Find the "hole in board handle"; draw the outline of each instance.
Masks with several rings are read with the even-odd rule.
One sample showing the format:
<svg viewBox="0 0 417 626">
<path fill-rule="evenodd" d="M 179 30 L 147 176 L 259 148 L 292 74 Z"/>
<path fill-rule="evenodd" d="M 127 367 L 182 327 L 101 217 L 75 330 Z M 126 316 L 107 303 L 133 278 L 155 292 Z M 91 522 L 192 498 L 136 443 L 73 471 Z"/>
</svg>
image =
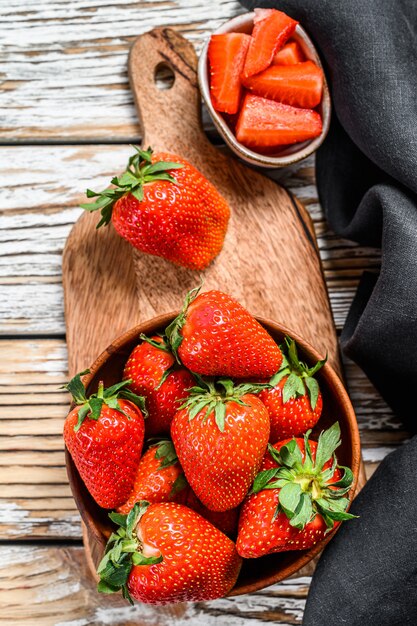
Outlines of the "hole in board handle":
<svg viewBox="0 0 417 626">
<path fill-rule="evenodd" d="M 154 74 L 154 80 L 156 85 L 158 89 L 163 90 L 167 90 L 171 89 L 174 84 L 175 80 L 175 74 L 173 70 L 169 64 L 165 62 L 161 62 L 156 66 Z"/>
</svg>

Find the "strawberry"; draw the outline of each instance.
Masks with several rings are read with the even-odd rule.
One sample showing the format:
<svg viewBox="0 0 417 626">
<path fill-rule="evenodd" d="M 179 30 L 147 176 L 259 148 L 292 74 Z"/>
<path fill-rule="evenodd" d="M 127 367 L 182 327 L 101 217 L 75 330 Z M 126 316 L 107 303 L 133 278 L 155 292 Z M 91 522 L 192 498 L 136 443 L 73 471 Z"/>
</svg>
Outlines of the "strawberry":
<svg viewBox="0 0 417 626">
<path fill-rule="evenodd" d="M 184 504 L 199 514 L 230 538 L 235 539 L 237 535 L 238 522 L 239 516 L 239 508 L 230 509 L 225 511 L 212 511 L 202 504 L 190 487 L 189 489 Z"/>
<path fill-rule="evenodd" d="M 305 61 L 305 58 L 303 52 L 297 42 L 293 41 L 289 41 L 285 46 L 276 53 L 271 64 L 276 65 L 291 65 Z"/>
<path fill-rule="evenodd" d="M 98 592 L 111 593 L 122 589 L 123 596 L 133 604 L 133 598 L 145 603 L 162 605 L 177 602 L 210 600 L 226 595 L 234 586 L 241 567 L 241 560 L 232 541 L 202 517 L 190 509 L 180 504 L 170 502 L 154 504 L 139 502 L 128 515 L 110 514 L 110 518 L 120 526 L 117 532 L 112 534 L 107 545 L 106 552 L 97 570 L 100 577 Z"/>
<path fill-rule="evenodd" d="M 314 376 L 325 363 L 328 357 L 317 362 L 313 367 L 309 367 L 299 359 L 295 341 L 286 336 L 285 342 L 281 347 L 284 357 L 280 370 L 270 381 L 272 387 L 261 391 L 259 397 L 268 409 L 271 425 L 270 442 L 276 442 L 285 438 L 300 435 L 314 427 L 321 415 L 323 402 L 319 385 Z"/>
<path fill-rule="evenodd" d="M 196 288 L 187 295 L 182 311 L 165 331 L 172 350 L 179 360 L 190 370 L 200 375 L 242 378 L 250 377 L 269 378 L 279 369 L 282 361 L 281 351 L 270 335 L 249 312 L 232 297 L 219 291 L 211 291 L 198 295 L 200 288 Z"/>
<path fill-rule="evenodd" d="M 135 347 L 128 359 L 124 369 L 123 378 L 131 380 L 129 387 L 135 393 L 145 398 L 148 412 L 148 417 L 145 424 L 147 437 L 162 434 L 169 434 L 171 422 L 179 406 L 178 402 L 188 396 L 187 389 L 192 387 L 195 383 L 194 378 L 190 372 L 184 368 L 177 365 L 176 360 L 163 338 L 155 335 L 150 339 L 141 334 L 142 343 Z"/>
<path fill-rule="evenodd" d="M 290 38 L 294 32 L 298 22 L 294 20 L 284 13 L 273 9 L 255 9 L 254 27 L 252 34 L 252 39 L 248 50 L 242 76 L 245 78 L 257 74 L 265 69 L 271 64 L 275 54 L 286 42 Z"/>
<path fill-rule="evenodd" d="M 133 489 L 126 502 L 117 508 L 118 513 L 128 514 L 135 504 L 141 500 L 145 500 L 152 503 L 157 503 L 166 501 L 185 502 L 189 491 L 189 487 L 179 462 L 173 444 L 169 439 L 159 441 L 151 446 L 142 457 L 139 464 Z"/>
<path fill-rule="evenodd" d="M 349 468 L 338 466 L 334 451 L 340 444 L 340 428 L 337 422 L 332 427 L 321 433 L 317 443 L 308 439 L 310 431 L 302 438 L 281 441 L 273 446 L 269 445 L 267 454 L 263 462 L 262 470 L 255 479 L 251 493 L 243 504 L 239 521 L 237 548 L 239 554 L 245 558 L 255 558 L 277 552 L 309 549 L 324 538 L 326 534 L 342 521 L 355 517 L 346 512 L 349 502 L 347 495 L 352 485 L 353 475 Z"/>
<path fill-rule="evenodd" d="M 249 35 L 241 33 L 229 33 L 225 34 L 211 35 L 208 51 L 208 58 L 210 70 L 210 93 L 214 108 L 218 111 L 230 114 L 235 114 L 238 110 L 242 93 L 242 87 L 240 78 L 245 60 L 247 51 L 251 38 Z"/>
<path fill-rule="evenodd" d="M 250 77 L 244 80 L 244 84 L 247 89 L 256 95 L 297 107 L 312 109 L 316 107 L 321 101 L 323 88 L 323 72 L 316 64 L 311 61 L 307 61 L 293 65 L 272 65 L 261 73 Z"/>
<path fill-rule="evenodd" d="M 320 135 L 322 131 L 322 121 L 318 112 L 308 109 L 300 109 L 251 94 L 247 94 L 244 100 L 236 127 L 236 137 L 239 142 L 251 148 L 261 149 L 267 149 L 309 140 Z"/>
<path fill-rule="evenodd" d="M 151 148 L 145 151 L 135 148 L 136 152 L 129 160 L 126 171 L 120 176 L 112 179 L 114 187 L 99 193 L 87 190 L 87 198 L 97 198 L 94 202 L 80 205 L 88 211 L 101 210 L 102 218 L 98 225 L 108 224 L 111 220 L 117 232 L 134 246 L 143 252 L 164 258 L 176 264 L 192 269 L 201 270 L 208 266 L 221 250 L 226 232 L 231 209 L 216 189 L 202 174 L 183 158 L 165 153 L 153 154 Z"/>
<path fill-rule="evenodd" d="M 133 489 L 136 473 L 139 465 L 144 438 L 144 413 L 146 413 L 143 399 L 125 388 L 130 381 L 125 381 L 104 389 L 103 382 L 99 384 L 98 391 L 87 398 L 81 378 L 87 371 L 77 375 L 64 387 L 72 394 L 76 407 L 70 411 L 65 421 L 63 436 L 68 449 L 80 475 L 92 497 L 102 508 L 114 508 L 124 503 Z"/>
<path fill-rule="evenodd" d="M 237 507 L 243 500 L 252 482 L 260 467 L 269 437 L 269 415 L 263 403 L 254 394 L 264 386 L 245 383 L 235 387 L 230 379 L 219 379 L 217 383 L 210 381 L 201 381 L 201 385 L 192 389 L 191 394 L 175 416 L 171 426 L 171 435 L 179 459 L 189 483 L 199 500 L 209 509 L 215 511 L 223 511 Z"/>
</svg>

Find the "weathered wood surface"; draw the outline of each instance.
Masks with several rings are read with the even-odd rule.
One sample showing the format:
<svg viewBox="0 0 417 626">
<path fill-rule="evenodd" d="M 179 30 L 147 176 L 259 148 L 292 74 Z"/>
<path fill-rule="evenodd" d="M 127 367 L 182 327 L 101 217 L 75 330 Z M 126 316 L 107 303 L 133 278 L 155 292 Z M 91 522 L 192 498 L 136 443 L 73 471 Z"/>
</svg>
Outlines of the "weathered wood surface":
<svg viewBox="0 0 417 626">
<path fill-rule="evenodd" d="M 140 141 L 141 133 L 127 79 L 127 50 L 135 36 L 155 26 L 173 26 L 199 46 L 203 38 L 222 21 L 242 10 L 236 0 L 171 0 L 53 0 L 12 0 L 0 3 L 0 92 L 0 143 L 13 145 L 0 147 L 0 325 L 0 484 L 0 538 L 10 543 L 0 547 L 0 624 L 21 624 L 27 626 L 122 626 L 153 623 L 146 608 L 112 607 L 114 600 L 97 596 L 85 575 L 79 519 L 66 481 L 61 430 L 67 407 L 67 394 L 57 388 L 68 379 L 61 279 L 61 254 L 66 237 L 81 211 L 77 206 L 87 185 L 98 188 L 107 182 L 111 173 L 124 167 L 130 149 L 127 143 Z M 329 231 L 319 206 L 314 181 L 314 160 L 309 160 L 279 174 L 279 178 L 304 202 L 313 218 L 337 329 L 341 328 L 362 270 L 379 268 L 379 252 L 341 240 Z M 160 624 L 221 624 L 258 626 L 269 621 L 283 625 L 300 623 L 309 580 L 307 575 L 253 595 L 191 607 L 179 615 L 162 610 Z M 402 443 L 408 436 L 359 368 L 347 362 L 346 373 L 361 432 L 368 477 L 386 453 Z M 27 540 L 50 540 L 41 546 L 18 543 Z M 70 542 L 63 546 L 50 543 L 57 539 Z"/>
<path fill-rule="evenodd" d="M 123 169 L 131 150 L 130 146 L 27 146 L 0 147 L 0 162 L 2 166 L 0 176 L 0 314 L 2 321 L 0 332 L 4 334 L 30 334 L 61 335 L 65 333 L 61 276 L 61 263 L 63 246 L 73 224 L 82 212 L 78 205 L 84 198 L 85 188 L 100 189 L 106 185 L 113 173 Z M 360 247 L 337 237 L 329 230 L 319 206 L 314 181 L 314 160 L 311 158 L 280 174 L 281 182 L 299 198 L 308 209 L 314 223 L 336 325 L 338 329 L 342 327 L 359 278 L 363 270 L 379 267 L 379 252 L 373 249 Z"/>
<path fill-rule="evenodd" d="M 0 546 L 0 624 L 28 626 L 155 626 L 155 615 L 158 615 L 158 624 L 169 626 L 247 626 L 259 626 L 267 621 L 284 626 L 300 624 L 311 575 L 311 568 L 305 568 L 292 578 L 249 596 L 243 596 L 193 604 L 182 604 L 157 608 L 138 604 L 131 608 L 122 598 L 98 595 L 87 572 L 82 548 L 67 545 L 42 547 L 21 545 L 17 546 Z"/>
</svg>

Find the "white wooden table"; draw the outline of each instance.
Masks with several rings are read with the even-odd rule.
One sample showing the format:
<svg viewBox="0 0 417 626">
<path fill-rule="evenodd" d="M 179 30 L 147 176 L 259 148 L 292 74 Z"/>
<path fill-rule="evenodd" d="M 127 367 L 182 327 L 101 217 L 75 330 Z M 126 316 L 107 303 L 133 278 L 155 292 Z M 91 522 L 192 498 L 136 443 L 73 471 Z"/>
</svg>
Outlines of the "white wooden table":
<svg viewBox="0 0 417 626">
<path fill-rule="evenodd" d="M 252 595 L 189 606 L 154 609 L 144 606 L 127 607 L 121 602 L 95 593 L 83 559 L 80 521 L 67 484 L 61 434 L 68 403 L 67 395 L 58 388 L 68 379 L 61 279 L 61 253 L 69 230 L 81 212 L 78 206 L 87 185 L 97 189 L 106 184 L 111 174 L 123 167 L 130 150 L 128 143 L 139 143 L 141 134 L 127 80 L 127 55 L 130 43 L 139 34 L 155 26 L 172 25 L 199 46 L 208 33 L 226 19 L 242 11 L 236 0 L 4 0 L 0 7 L 1 78 L 0 117 L 0 305 L 1 327 L 0 352 L 0 547 L 0 624 L 29 626 L 188 625 L 258 626 L 262 623 L 300 624 L 311 573 L 308 569 L 292 579 Z M 341 240 L 329 231 L 318 203 L 314 177 L 314 159 L 310 159 L 280 174 L 281 181 L 307 205 L 315 223 L 337 329 L 341 329 L 361 272 L 379 267 L 379 252 Z M 408 436 L 362 372 L 352 362 L 346 362 L 346 374 L 361 430 L 367 474 L 371 474 L 379 461 Z"/>
</svg>

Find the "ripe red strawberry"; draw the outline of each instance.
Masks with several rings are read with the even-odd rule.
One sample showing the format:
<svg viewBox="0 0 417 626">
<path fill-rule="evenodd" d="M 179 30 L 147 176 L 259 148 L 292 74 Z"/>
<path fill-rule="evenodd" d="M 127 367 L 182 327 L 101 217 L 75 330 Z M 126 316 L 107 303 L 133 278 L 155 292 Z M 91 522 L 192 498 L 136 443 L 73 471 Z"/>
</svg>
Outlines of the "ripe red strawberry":
<svg viewBox="0 0 417 626">
<path fill-rule="evenodd" d="M 269 453 L 265 456 L 261 471 L 255 479 L 251 495 L 248 496 L 241 509 L 237 545 L 238 553 L 245 558 L 255 558 L 277 552 L 308 549 L 323 539 L 328 531 L 343 520 L 347 520 L 355 517 L 346 512 L 349 502 L 347 495 L 354 479 L 350 468 L 338 466 L 334 451 L 340 444 L 340 428 L 337 422 L 330 428 L 320 434 L 318 442 L 308 440 L 309 432 L 301 439 L 284 440 L 272 446 L 268 446 Z"/>
<path fill-rule="evenodd" d="M 163 604 L 179 602 L 211 600 L 226 595 L 234 586 L 241 567 L 241 560 L 232 541 L 202 517 L 187 507 L 176 503 L 149 504 L 143 501 L 137 504 L 127 517 L 117 514 L 110 514 L 111 519 L 120 525 L 119 530 L 111 536 L 106 549 L 106 553 L 97 570 L 101 580 L 98 585 L 98 592 L 111 593 L 122 589 L 123 596 L 133 604 L 132 597 L 142 602 L 152 604 Z"/>
<path fill-rule="evenodd" d="M 76 406 L 68 415 L 65 421 L 63 434 L 66 445 L 81 477 L 90 493 L 97 503 L 104 508 L 115 508 L 126 501 L 133 488 L 137 469 L 139 465 L 144 438 L 144 418 L 142 413 L 145 409 L 143 399 L 125 388 L 129 381 L 122 382 L 105 389 L 100 382 L 97 394 L 93 394 L 87 399 L 81 377 L 87 371 L 75 376 L 66 386 L 72 395 Z"/>
<path fill-rule="evenodd" d="M 242 378 L 250 377 L 269 378 L 279 369 L 282 361 L 281 351 L 270 335 L 249 312 L 232 297 L 219 291 L 211 291 L 198 295 L 200 287 L 188 293 L 182 311 L 166 330 L 167 337 L 173 351 L 187 368 L 200 375 Z"/>
<path fill-rule="evenodd" d="M 298 22 L 294 20 L 284 13 L 273 9 L 255 9 L 254 27 L 252 34 L 252 38 L 246 58 L 243 73 L 244 78 L 257 74 L 267 68 L 271 63 L 275 54 L 286 42 L 290 38 L 294 31 Z"/>
<path fill-rule="evenodd" d="M 201 383 L 201 387 L 195 387 L 188 398 L 174 418 L 171 427 L 171 435 L 179 459 L 189 483 L 199 500 L 209 509 L 215 511 L 223 511 L 237 507 L 243 500 L 260 467 L 269 437 L 269 417 L 265 406 L 253 393 L 259 391 L 260 385 L 244 384 L 235 387 L 230 379 L 220 379 L 217 384 L 210 381 Z"/>
<path fill-rule="evenodd" d="M 145 425 L 147 437 L 162 434 L 169 434 L 171 422 L 178 408 L 180 400 L 184 400 L 188 395 L 187 389 L 191 388 L 195 383 L 195 379 L 189 371 L 177 365 L 175 358 L 162 337 L 155 336 L 150 339 L 142 335 L 142 343 L 135 347 L 128 359 L 124 369 L 123 378 L 132 380 L 129 387 L 135 393 L 145 398 L 148 415 Z"/>
<path fill-rule="evenodd" d="M 152 150 L 143 151 L 135 147 L 137 153 L 130 158 L 126 171 L 121 176 L 113 178 L 111 182 L 115 187 L 99 193 L 87 190 L 87 198 L 98 198 L 94 202 L 80 205 L 88 211 L 101 210 L 102 218 L 98 226 L 112 222 L 117 232 L 134 246 L 143 252 L 164 258 L 179 265 L 192 269 L 201 270 L 208 266 L 221 250 L 226 232 L 230 214 L 230 210 L 226 202 L 214 186 L 202 174 L 183 158 L 165 153 L 152 155 Z"/>
<path fill-rule="evenodd" d="M 242 93 L 242 87 L 240 78 L 245 60 L 247 51 L 251 38 L 249 35 L 241 33 L 228 33 L 224 34 L 212 35 L 210 41 L 208 49 L 208 58 L 210 70 L 210 94 L 214 108 L 218 111 L 230 114 L 235 114 L 238 110 Z"/>
<path fill-rule="evenodd" d="M 272 388 L 267 388 L 260 392 L 259 397 L 268 409 L 271 423 L 270 442 L 280 441 L 285 438 L 300 435 L 314 427 L 321 415 L 323 403 L 319 385 L 314 376 L 325 363 L 328 357 L 319 361 L 311 368 L 299 360 L 295 341 L 286 336 L 285 343 L 281 347 L 284 357 L 280 370 L 270 381 Z"/>
<path fill-rule="evenodd" d="M 259 74 L 250 77 L 244 80 L 244 86 L 256 95 L 297 107 L 312 109 L 316 107 L 320 102 L 322 98 L 323 84 L 323 72 L 316 64 L 311 61 L 304 61 L 306 62 L 289 65 L 272 65 Z"/>
<path fill-rule="evenodd" d="M 247 94 L 243 102 L 236 128 L 236 137 L 239 142 L 251 148 L 264 150 L 309 140 L 320 135 L 322 131 L 322 118 L 316 111 L 289 106 L 275 101 L 251 94 Z"/>
<path fill-rule="evenodd" d="M 271 64 L 276 65 L 291 65 L 305 61 L 305 58 L 303 52 L 298 44 L 294 41 L 290 41 L 281 49 L 276 53 Z"/>
<path fill-rule="evenodd" d="M 145 500 L 151 503 L 158 503 L 168 501 L 172 501 L 185 503 L 190 490 L 179 462 L 172 442 L 166 439 L 152 445 L 142 457 L 139 464 L 133 489 L 126 502 L 117 508 L 118 513 L 128 514 L 135 504 L 141 500 Z"/>
<path fill-rule="evenodd" d="M 207 520 L 222 532 L 230 538 L 235 539 L 237 535 L 238 522 L 239 516 L 239 508 L 236 508 L 225 511 L 213 511 L 204 506 L 189 487 L 184 504 L 196 512 Z"/>
</svg>

